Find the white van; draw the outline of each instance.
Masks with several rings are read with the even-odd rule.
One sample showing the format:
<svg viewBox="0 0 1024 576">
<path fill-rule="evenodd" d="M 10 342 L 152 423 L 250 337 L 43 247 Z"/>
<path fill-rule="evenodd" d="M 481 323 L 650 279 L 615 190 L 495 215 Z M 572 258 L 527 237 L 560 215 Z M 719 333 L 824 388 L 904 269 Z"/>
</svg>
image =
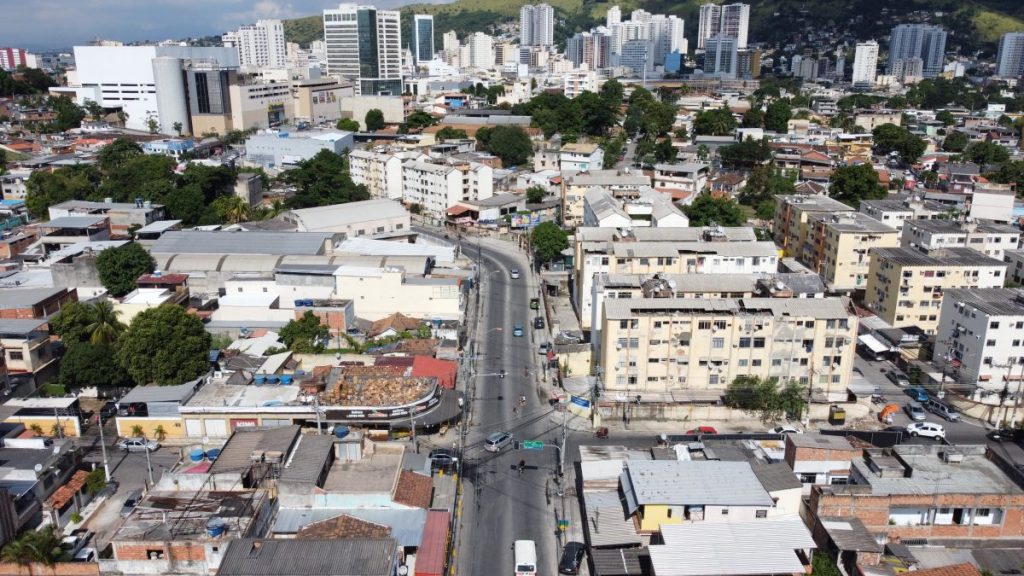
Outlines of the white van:
<svg viewBox="0 0 1024 576">
<path fill-rule="evenodd" d="M 531 540 L 517 540 L 514 544 L 515 576 L 534 576 L 537 572 L 536 570 L 537 558 L 535 542 Z"/>
</svg>

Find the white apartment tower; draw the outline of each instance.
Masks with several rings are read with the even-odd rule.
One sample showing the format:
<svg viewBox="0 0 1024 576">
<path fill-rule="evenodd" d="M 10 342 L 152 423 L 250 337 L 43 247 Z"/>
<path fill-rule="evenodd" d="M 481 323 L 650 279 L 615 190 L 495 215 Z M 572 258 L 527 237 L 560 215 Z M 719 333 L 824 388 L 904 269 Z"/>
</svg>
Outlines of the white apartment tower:
<svg viewBox="0 0 1024 576">
<path fill-rule="evenodd" d="M 282 69 L 287 67 L 287 52 L 284 38 L 283 25 L 280 20 L 261 20 L 253 24 L 242 26 L 235 32 L 230 32 L 222 37 L 225 46 L 233 46 L 238 50 L 239 63 L 242 68 L 263 68 Z"/>
<path fill-rule="evenodd" d="M 852 82 L 855 88 L 869 88 L 874 86 L 876 78 L 878 55 L 878 44 L 873 40 L 856 44 L 855 55 L 852 74 Z"/>
<path fill-rule="evenodd" d="M 701 6 L 700 11 L 698 37 L 698 49 L 704 49 L 707 39 L 720 34 L 735 38 L 739 49 L 745 49 L 747 45 L 750 5 L 738 3 L 725 5 L 707 4 Z"/>
<path fill-rule="evenodd" d="M 713 75 L 725 79 L 733 79 L 737 77 L 738 65 L 738 39 L 724 34 L 717 34 L 707 39 L 705 45 L 705 53 L 704 72 L 709 75 Z"/>
<path fill-rule="evenodd" d="M 481 32 L 475 32 L 468 37 L 467 42 L 469 49 L 469 67 L 485 70 L 494 67 L 494 55 L 493 38 L 490 36 Z"/>
<path fill-rule="evenodd" d="M 1024 75 L 1024 32 L 1011 32 L 1003 35 L 1000 39 L 996 61 L 996 69 L 995 73 L 997 77 L 1012 78 Z"/>
<path fill-rule="evenodd" d="M 922 24 L 902 24 L 893 28 L 891 33 L 887 68 L 888 74 L 895 74 L 895 68 L 901 65 L 901 61 L 910 60 L 918 58 L 922 61 L 922 72 L 924 77 L 936 77 L 942 72 L 945 62 L 945 48 L 947 33 L 944 29 L 938 26 Z"/>
<path fill-rule="evenodd" d="M 456 31 L 451 30 L 443 34 L 442 39 L 443 51 L 449 52 L 458 50 L 460 45 Z"/>
<path fill-rule="evenodd" d="M 538 4 L 536 5 L 524 5 L 520 11 L 520 46 L 549 46 L 554 44 L 554 10 L 549 4 Z"/>
<path fill-rule="evenodd" d="M 336 9 L 326 9 L 323 13 L 324 33 L 327 55 L 327 73 L 355 81 L 358 93 L 365 95 L 396 95 L 402 93 L 402 58 L 400 20 L 400 12 L 395 10 L 379 10 L 372 6 L 361 6 L 353 4 L 342 4 Z"/>
<path fill-rule="evenodd" d="M 621 23 L 621 19 L 622 15 L 621 8 L 617 5 L 610 7 L 607 12 L 606 17 L 606 25 L 610 27 L 615 25 Z"/>
</svg>

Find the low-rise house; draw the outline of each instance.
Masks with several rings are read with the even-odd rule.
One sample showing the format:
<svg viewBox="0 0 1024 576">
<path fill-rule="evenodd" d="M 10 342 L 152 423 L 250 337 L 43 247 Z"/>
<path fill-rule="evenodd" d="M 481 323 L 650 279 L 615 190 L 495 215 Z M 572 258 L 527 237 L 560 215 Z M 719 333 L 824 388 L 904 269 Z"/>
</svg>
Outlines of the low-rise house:
<svg viewBox="0 0 1024 576">
<path fill-rule="evenodd" d="M 600 170 L 604 168 L 604 151 L 598 143 L 570 143 L 562 146 L 559 152 L 559 170 L 565 171 L 570 170 L 581 171 Z"/>
<path fill-rule="evenodd" d="M 48 325 L 46 319 L 2 319 L 0 323 L 0 349 L 2 349 L 3 365 L 0 369 L 0 374 L 9 382 L 29 380 L 37 387 L 54 377 L 57 369 L 56 358 L 49 335 Z"/>
<path fill-rule="evenodd" d="M 40 231 L 40 241 L 44 255 L 58 251 L 79 243 L 111 240 L 110 220 L 105 216 L 98 216 L 86 215 L 84 216 L 66 216 L 55 218 L 38 226 Z"/>
<path fill-rule="evenodd" d="M 672 191 L 681 191 L 693 195 L 699 194 L 705 190 L 710 169 L 710 165 L 702 163 L 680 163 L 676 164 L 658 164 L 654 166 L 653 187 Z"/>
<path fill-rule="evenodd" d="M 396 540 L 389 538 L 300 539 L 288 540 L 241 538 L 231 542 L 216 572 L 217 576 L 353 576 L 389 576 L 398 573 L 401 558 Z"/>
<path fill-rule="evenodd" d="M 584 198 L 584 211 L 583 226 L 590 227 L 622 228 L 641 227 L 657 227 L 664 228 L 689 226 L 689 220 L 683 212 L 673 204 L 670 196 L 656 191 L 648 187 L 643 187 L 635 192 L 625 192 L 613 194 L 599 187 L 592 187 L 586 191 Z"/>
<path fill-rule="evenodd" d="M 72 200 L 53 205 L 48 208 L 48 215 L 51 220 L 68 216 L 106 216 L 109 221 L 110 232 L 113 236 L 128 237 L 134 230 L 164 219 L 166 215 L 165 207 L 159 204 L 155 204 L 141 199 L 132 203 L 97 202 L 78 200 Z"/>
<path fill-rule="evenodd" d="M 902 231 L 904 227 L 904 222 L 911 220 L 931 220 L 943 215 L 947 212 L 946 208 L 934 202 L 912 197 L 906 197 L 901 199 L 897 197 L 880 199 L 866 200 L 861 201 L 859 211 L 883 223 Z"/>
<path fill-rule="evenodd" d="M 576 227 L 582 225 L 584 214 L 584 201 L 586 191 L 595 186 L 605 189 L 613 194 L 630 191 L 634 192 L 645 186 L 651 186 L 651 179 L 642 173 L 634 173 L 626 169 L 622 171 L 610 170 L 594 170 L 564 174 L 562 180 L 561 198 L 563 203 L 561 211 L 564 225 L 568 227 Z"/>
<path fill-rule="evenodd" d="M 72 441 L 58 438 L 26 437 L 27 431 L 24 425 L 8 422 L 0 425 L 3 444 L 0 448 L 0 495 L 4 496 L 0 501 L 0 541 L 10 541 L 19 531 L 35 528 L 44 518 L 44 505 L 51 496 L 69 481 L 75 473 L 79 458 Z"/>
<path fill-rule="evenodd" d="M 849 483 L 851 461 L 861 456 L 862 448 L 857 441 L 851 441 L 848 437 L 816 434 L 787 434 L 785 441 L 785 460 L 803 486 L 805 494 L 809 494 L 812 485 L 820 484 L 825 485 Z"/>
<path fill-rule="evenodd" d="M 78 300 L 74 289 L 60 288 L 10 288 L 8 289 L 0 289 L 0 319 L 41 319 L 57 313 L 65 303 Z"/>
</svg>

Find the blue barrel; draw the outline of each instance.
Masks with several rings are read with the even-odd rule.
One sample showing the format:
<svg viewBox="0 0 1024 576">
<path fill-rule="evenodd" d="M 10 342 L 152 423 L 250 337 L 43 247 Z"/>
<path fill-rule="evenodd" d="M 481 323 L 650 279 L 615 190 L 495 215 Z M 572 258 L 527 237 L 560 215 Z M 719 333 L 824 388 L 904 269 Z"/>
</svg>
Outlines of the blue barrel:
<svg viewBox="0 0 1024 576">
<path fill-rule="evenodd" d="M 277 375 L 268 375 L 266 378 L 267 383 L 270 384 L 275 384 L 277 383 L 279 379 Z"/>
<path fill-rule="evenodd" d="M 302 299 L 295 299 L 294 302 L 294 306 L 297 307 L 302 307 L 304 304 L 304 300 Z"/>
<path fill-rule="evenodd" d="M 209 520 L 206 525 L 209 537 L 217 537 L 223 534 L 227 528 L 227 523 L 224 519 L 215 517 Z"/>
<path fill-rule="evenodd" d="M 215 448 L 206 451 L 206 456 L 210 461 L 214 461 L 218 458 L 220 453 L 221 453 L 221 449 Z"/>
<path fill-rule="evenodd" d="M 285 386 L 291 384 L 293 380 L 293 376 L 291 375 L 281 375 L 280 377 L 280 381 L 281 385 Z"/>
<path fill-rule="evenodd" d="M 192 462 L 198 462 L 203 460 L 205 454 L 203 448 L 195 448 L 190 451 L 189 455 Z"/>
<path fill-rule="evenodd" d="M 333 432 L 336 437 L 340 439 L 345 437 L 349 434 L 350 430 L 348 427 L 339 425 L 334 428 Z"/>
<path fill-rule="evenodd" d="M 258 375 L 254 377 L 254 384 L 257 385 L 263 385 L 266 381 L 266 376 L 262 375 Z"/>
</svg>

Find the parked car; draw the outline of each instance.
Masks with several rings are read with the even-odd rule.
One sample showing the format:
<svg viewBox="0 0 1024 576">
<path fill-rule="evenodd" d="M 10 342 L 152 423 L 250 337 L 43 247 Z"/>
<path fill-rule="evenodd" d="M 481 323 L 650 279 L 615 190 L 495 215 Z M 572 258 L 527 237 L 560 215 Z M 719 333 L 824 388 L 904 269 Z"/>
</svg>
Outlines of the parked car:
<svg viewBox="0 0 1024 576">
<path fill-rule="evenodd" d="M 910 387 L 905 390 L 906 394 L 916 401 L 919 402 L 927 402 L 930 397 L 926 390 L 923 387 L 917 386 L 913 387 Z"/>
<path fill-rule="evenodd" d="M 1024 440 L 1024 430 L 1017 428 L 1003 428 L 990 431 L 986 435 L 988 439 L 998 442 L 1019 442 Z"/>
<path fill-rule="evenodd" d="M 511 444 L 513 437 L 512 433 L 508 432 L 495 432 L 488 436 L 485 442 L 485 450 L 492 452 L 500 452 L 505 447 Z"/>
<path fill-rule="evenodd" d="M 931 398 L 924 404 L 927 410 L 943 418 L 948 421 L 953 422 L 960 420 L 960 416 L 957 410 L 949 404 L 937 398 Z"/>
<path fill-rule="evenodd" d="M 945 432 L 943 426 L 939 424 L 928 422 L 915 422 L 907 426 L 907 432 L 912 436 L 920 436 L 937 440 L 945 438 Z"/>
<path fill-rule="evenodd" d="M 906 375 L 901 372 L 896 370 L 893 370 L 887 373 L 887 378 L 898 386 L 903 387 L 911 385 L 909 379 Z"/>
<path fill-rule="evenodd" d="M 925 411 L 921 404 L 917 402 L 910 402 L 904 406 L 904 410 L 910 419 L 914 421 L 922 421 L 926 420 L 927 416 Z"/>
<path fill-rule="evenodd" d="M 574 575 L 579 573 L 585 551 L 585 544 L 578 542 L 568 542 L 564 548 L 558 568 L 559 574 Z"/>
<path fill-rule="evenodd" d="M 547 353 L 551 348 L 551 344 L 548 342 L 542 342 L 538 347 L 538 353 L 544 355 L 548 354 Z"/>
<path fill-rule="evenodd" d="M 535 310 L 539 310 L 539 298 L 531 298 L 529 304 L 530 309 Z"/>
<path fill-rule="evenodd" d="M 74 555 L 73 560 L 75 562 L 95 562 L 97 554 L 96 548 L 87 547 L 81 549 Z"/>
<path fill-rule="evenodd" d="M 105 421 L 118 415 L 118 409 L 116 401 L 107 401 L 100 410 L 100 415 L 101 419 Z"/>
<path fill-rule="evenodd" d="M 800 434 L 804 432 L 800 429 L 792 426 L 787 426 L 779 426 L 772 428 L 767 431 L 768 434 Z"/>
<path fill-rule="evenodd" d="M 129 494 L 122 506 L 121 512 L 121 516 L 127 518 L 138 504 L 141 498 L 142 493 L 142 489 L 136 489 L 129 493 Z"/>
<path fill-rule="evenodd" d="M 139 452 L 146 451 L 153 452 L 160 448 L 160 444 L 156 441 L 138 437 L 134 438 L 127 438 L 121 441 L 118 445 L 119 449 L 129 452 Z"/>
<path fill-rule="evenodd" d="M 430 451 L 428 458 L 431 464 L 431 469 L 450 468 L 458 463 L 458 458 L 453 450 L 442 448 L 437 448 Z"/>
<path fill-rule="evenodd" d="M 698 426 L 697 428 L 691 429 L 686 432 L 687 434 L 692 435 L 704 434 L 711 435 L 718 434 L 717 430 L 711 426 Z"/>
<path fill-rule="evenodd" d="M 512 333 L 514 337 L 522 337 L 524 334 L 524 330 L 522 325 L 516 324 L 513 327 Z"/>
<path fill-rule="evenodd" d="M 544 322 L 544 318 L 540 316 L 534 318 L 533 325 L 534 329 L 543 329 L 545 324 Z"/>
<path fill-rule="evenodd" d="M 510 272 L 511 279 L 519 279 L 520 277 L 520 273 L 519 269 L 515 268 L 512 268 Z"/>
</svg>

